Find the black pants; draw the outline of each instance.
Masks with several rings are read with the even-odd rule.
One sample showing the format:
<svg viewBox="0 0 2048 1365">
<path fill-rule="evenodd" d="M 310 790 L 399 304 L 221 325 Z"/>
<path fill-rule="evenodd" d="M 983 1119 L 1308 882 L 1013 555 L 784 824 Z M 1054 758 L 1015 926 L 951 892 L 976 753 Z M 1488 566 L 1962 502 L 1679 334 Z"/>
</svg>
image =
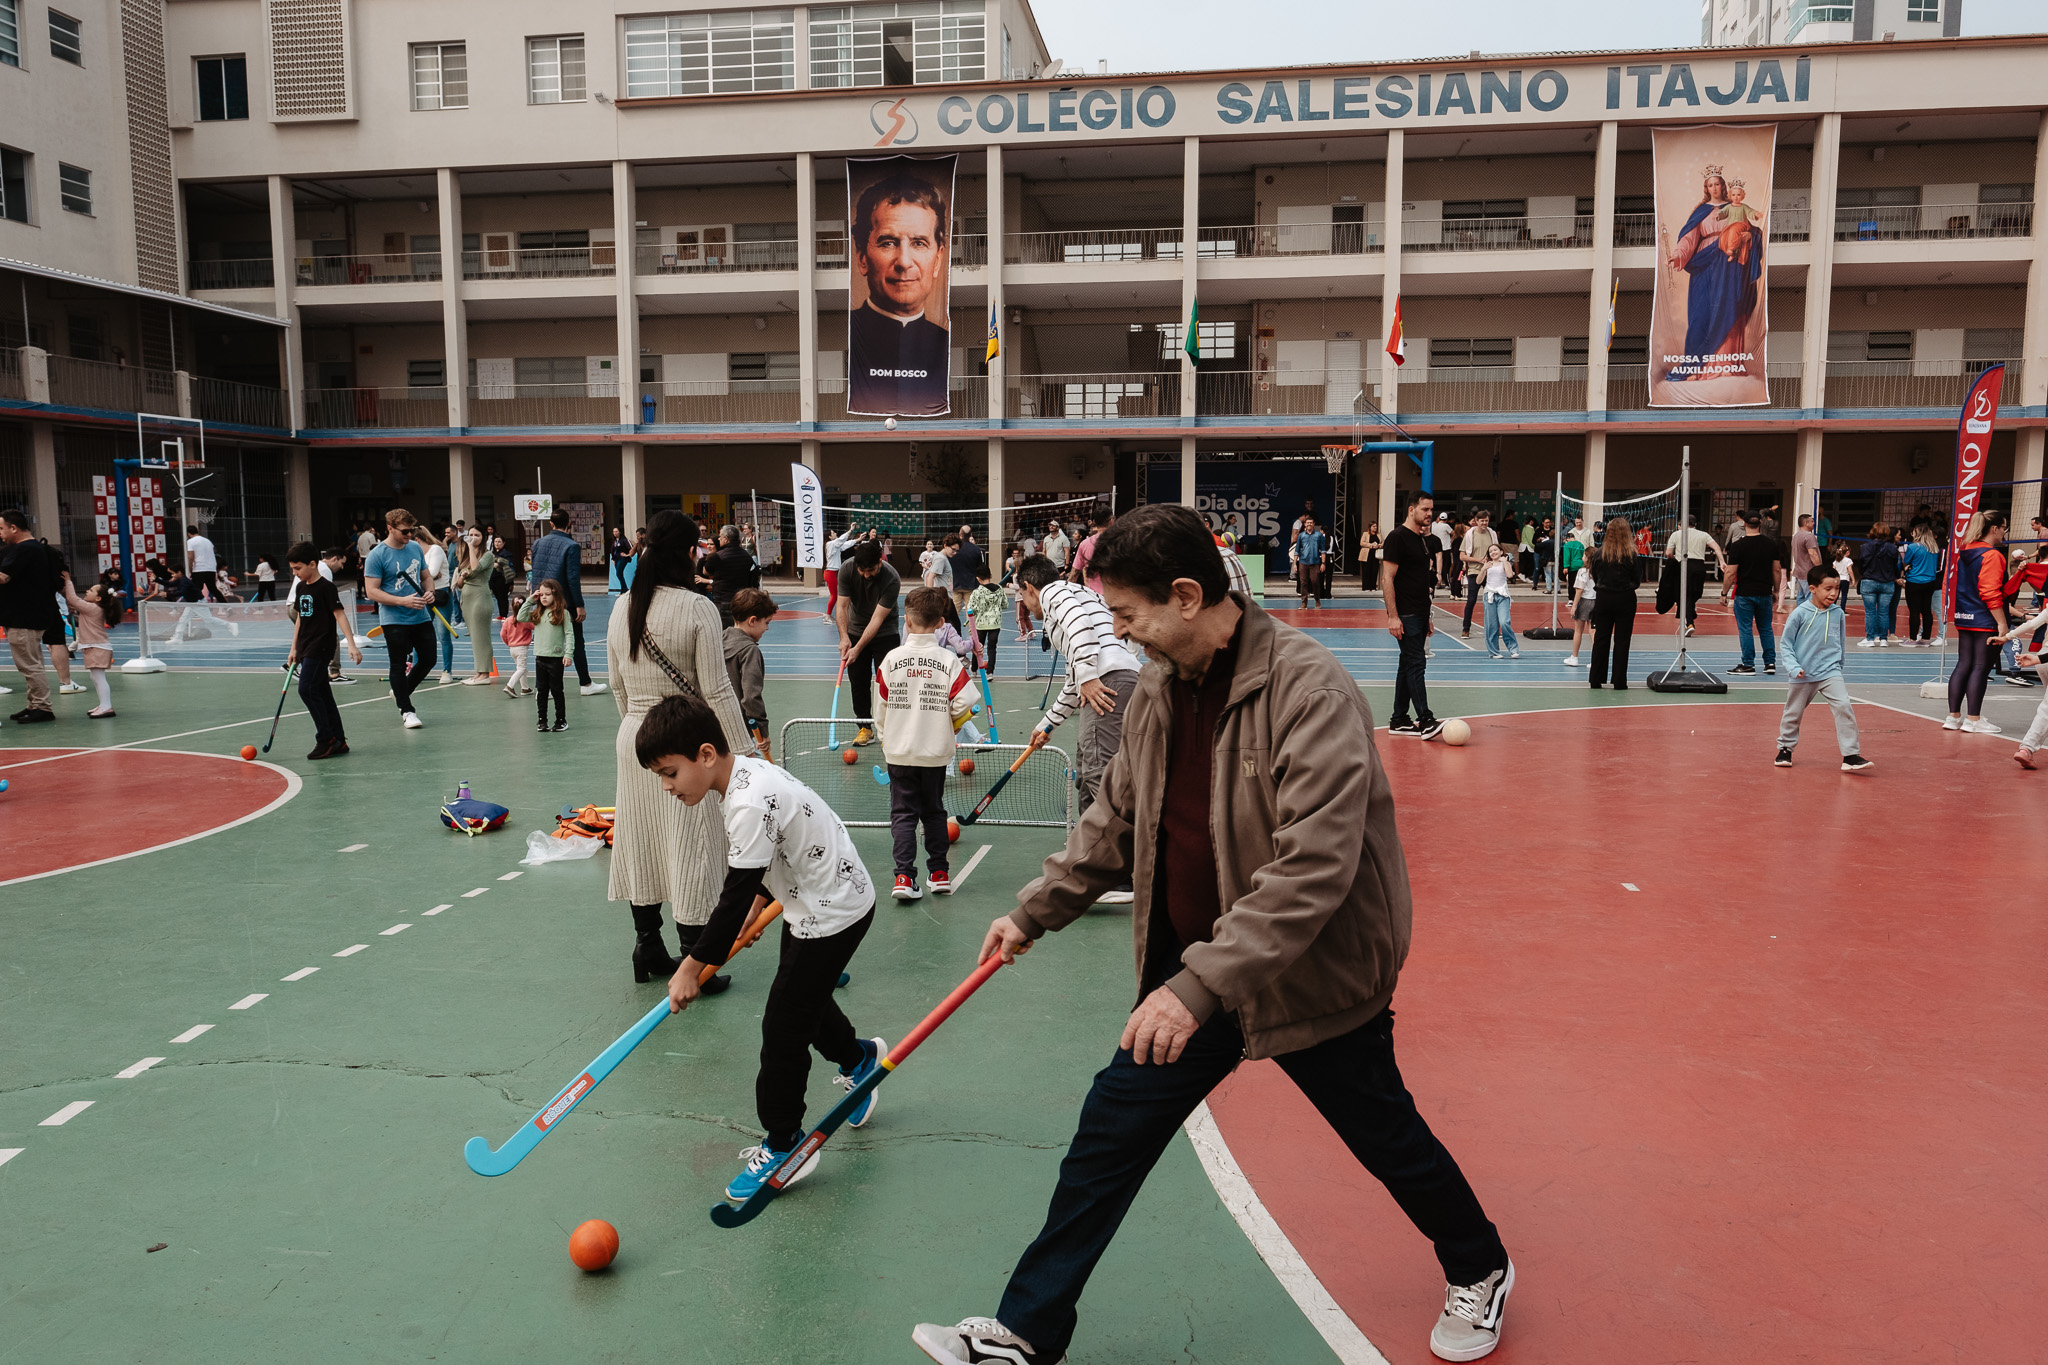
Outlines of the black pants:
<svg viewBox="0 0 2048 1365">
<path fill-rule="evenodd" d="M 274 581 L 263 581 L 258 584 L 255 601 L 266 602 L 277 600 L 276 593 L 276 585 Z"/>
<path fill-rule="evenodd" d="M 891 824 L 895 873 L 915 875 L 918 830 L 921 825 L 924 834 L 928 869 L 933 872 L 949 871 L 947 816 L 942 802 L 947 768 L 891 764 L 887 768 L 890 784 Z"/>
<path fill-rule="evenodd" d="M 853 714 L 863 726 L 872 726 L 872 686 L 875 672 L 888 653 L 901 645 L 900 637 L 894 634 L 878 636 L 847 664 L 847 681 L 850 686 Z"/>
<path fill-rule="evenodd" d="M 570 616 L 573 629 L 573 660 L 580 686 L 589 686 L 592 678 L 587 656 L 584 625 L 578 614 L 581 606 L 571 609 Z"/>
<path fill-rule="evenodd" d="M 1955 632 L 1958 656 L 1948 684 L 1948 709 L 1950 713 L 1978 717 L 1982 715 L 1982 702 L 1987 682 L 2000 656 L 1999 648 L 1990 643 L 1992 631 L 1957 628 Z"/>
<path fill-rule="evenodd" d="M 301 662 L 298 680 L 298 693 L 314 724 L 317 745 L 345 741 L 342 720 L 332 694 L 329 678 L 330 660 L 309 659 Z"/>
<path fill-rule="evenodd" d="M 1479 576 L 1467 573 L 1463 577 L 1465 592 L 1465 603 L 1463 615 L 1463 633 L 1469 635 L 1471 629 L 1474 612 L 1479 594 Z"/>
<path fill-rule="evenodd" d="M 1929 640 L 1933 638 L 1933 618 L 1932 603 L 1933 595 L 1939 586 L 1939 581 L 1916 583 L 1908 581 L 1904 585 L 1904 594 L 1907 603 L 1909 620 L 1908 638 L 1915 640 Z"/>
<path fill-rule="evenodd" d="M 548 707 L 550 696 L 554 699 L 556 716 L 559 721 L 566 721 L 564 678 L 565 674 L 564 660 L 558 656 L 537 658 L 535 662 L 536 678 L 535 692 L 538 720 L 544 724 L 548 721 Z"/>
<path fill-rule="evenodd" d="M 840 977 L 873 921 L 873 910 L 860 920 L 835 934 L 819 939 L 798 938 L 784 921 L 778 969 L 762 1015 L 762 1044 L 756 1086 L 757 1115 L 772 1149 L 787 1152 L 802 1136 L 811 1049 L 846 1070 L 858 1065 L 865 1057 L 854 1029 L 832 996 Z"/>
<path fill-rule="evenodd" d="M 1629 655 L 1637 604 L 1634 597 L 1618 598 L 1603 595 L 1595 599 L 1593 618 L 1595 633 L 1589 672 L 1589 685 L 1596 687 L 1609 680 L 1610 646 L 1612 651 L 1611 679 L 1616 687 L 1626 687 Z"/>
<path fill-rule="evenodd" d="M 190 575 L 194 583 L 205 595 L 216 601 L 224 600 L 217 579 L 217 571 L 195 571 Z"/>
<path fill-rule="evenodd" d="M 1426 651 L 1431 614 L 1426 610 L 1422 613 L 1400 616 L 1403 632 L 1399 645 L 1400 649 L 1391 722 L 1400 722 L 1408 718 L 1411 704 L 1416 722 L 1426 724 L 1433 720 L 1426 692 Z"/>
<path fill-rule="evenodd" d="M 412 693 L 433 670 L 437 649 L 433 626 L 428 623 L 386 624 L 382 630 L 389 657 L 389 677 L 394 700 L 401 713 L 412 711 Z M 406 663 L 408 655 L 415 659 L 409 670 Z"/>
<path fill-rule="evenodd" d="M 997 1315 L 1002 1324 L 1029 1342 L 1041 1359 L 1057 1359 L 1071 1342 L 1080 1294 L 1151 1169 L 1177 1136 L 1190 1112 L 1242 1061 L 1244 1042 L 1233 1015 L 1217 1013 L 1197 1031 L 1177 1062 L 1139 1066 L 1124 1049 L 1097 1075 L 1086 1099 L 1042 1229 L 1012 1273 Z M 1275 1059 L 1364 1167 L 1383 1184 L 1416 1228 L 1433 1242 L 1447 1282 L 1475 1284 L 1508 1264 L 1505 1248 L 1460 1169 L 1418 1112 L 1397 1068 L 1391 1036 L 1393 1014 L 1390 1008 L 1350 1033 Z"/>
<path fill-rule="evenodd" d="M 986 673 L 992 678 L 996 672 L 997 648 L 1002 632 L 999 628 L 992 630 L 978 630 L 977 634 L 982 648 Z"/>
</svg>

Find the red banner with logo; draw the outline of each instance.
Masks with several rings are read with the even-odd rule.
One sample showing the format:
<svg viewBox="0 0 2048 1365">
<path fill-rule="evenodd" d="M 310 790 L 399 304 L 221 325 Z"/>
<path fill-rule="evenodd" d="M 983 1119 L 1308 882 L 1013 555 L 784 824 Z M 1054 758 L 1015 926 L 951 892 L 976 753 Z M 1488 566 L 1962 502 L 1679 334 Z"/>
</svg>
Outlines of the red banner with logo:
<svg viewBox="0 0 2048 1365">
<path fill-rule="evenodd" d="M 1956 600 L 1956 574 L 1971 520 L 1981 508 L 1990 448 L 2004 374 L 2004 364 L 1997 364 L 1978 375 L 1967 396 L 1960 415 L 1948 554 L 1944 580 L 1944 619 L 1953 623 Z"/>
</svg>

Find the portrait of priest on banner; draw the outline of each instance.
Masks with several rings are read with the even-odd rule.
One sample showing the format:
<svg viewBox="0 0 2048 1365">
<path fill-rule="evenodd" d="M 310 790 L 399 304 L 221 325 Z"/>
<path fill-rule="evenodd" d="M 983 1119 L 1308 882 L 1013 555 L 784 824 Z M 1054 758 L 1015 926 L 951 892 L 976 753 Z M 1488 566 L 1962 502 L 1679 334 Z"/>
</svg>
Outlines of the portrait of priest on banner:
<svg viewBox="0 0 2048 1365">
<path fill-rule="evenodd" d="M 954 169 L 957 157 L 898 157 L 849 160 L 849 195 L 852 261 L 848 348 L 848 413 L 877 416 L 936 416 L 948 414 L 951 347 L 948 306 Z"/>
</svg>

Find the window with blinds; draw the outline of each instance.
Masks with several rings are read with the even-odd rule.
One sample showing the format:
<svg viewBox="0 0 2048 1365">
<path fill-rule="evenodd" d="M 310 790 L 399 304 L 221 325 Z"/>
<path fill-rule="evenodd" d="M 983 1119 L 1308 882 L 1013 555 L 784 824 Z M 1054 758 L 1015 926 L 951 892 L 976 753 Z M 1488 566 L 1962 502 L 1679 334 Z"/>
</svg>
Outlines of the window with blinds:
<svg viewBox="0 0 2048 1365">
<path fill-rule="evenodd" d="M 467 108 L 467 87 L 466 43 L 443 42 L 412 45 L 412 106 L 414 110 L 437 110 Z"/>
<path fill-rule="evenodd" d="M 1431 338 L 1429 360 L 1430 368 L 1508 368 L 1514 365 L 1514 342 L 1512 338 Z"/>
<path fill-rule="evenodd" d="M 51 53 L 57 58 L 75 65 L 83 66 L 83 55 L 82 26 L 80 20 L 51 9 L 48 16 Z"/>
<path fill-rule="evenodd" d="M 19 0 L 0 0 L 0 64 L 20 67 L 19 29 Z"/>
<path fill-rule="evenodd" d="M 534 105 L 585 101 L 586 95 L 585 39 L 581 34 L 533 38 L 528 39 L 529 102 Z"/>
<path fill-rule="evenodd" d="M 788 8 L 674 14 L 629 18 L 625 21 L 627 97 L 648 97 L 744 93 L 794 89 L 794 11 Z"/>
<path fill-rule="evenodd" d="M 65 210 L 89 216 L 93 213 L 91 174 L 89 170 L 59 162 L 59 184 L 61 205 Z"/>
<path fill-rule="evenodd" d="M 838 88 L 978 80 L 986 75 L 986 20 L 982 0 L 925 0 L 921 3 L 886 3 L 811 9 L 809 29 L 810 79 L 813 88 Z"/>
</svg>

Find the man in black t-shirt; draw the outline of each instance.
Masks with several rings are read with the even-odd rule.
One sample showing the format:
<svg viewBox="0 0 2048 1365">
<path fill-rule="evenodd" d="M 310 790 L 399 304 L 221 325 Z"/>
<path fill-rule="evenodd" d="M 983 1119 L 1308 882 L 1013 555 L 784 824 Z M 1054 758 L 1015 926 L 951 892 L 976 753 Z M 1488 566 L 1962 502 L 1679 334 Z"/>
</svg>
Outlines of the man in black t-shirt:
<svg viewBox="0 0 2048 1365">
<path fill-rule="evenodd" d="M 853 551 L 854 574 L 843 581 L 837 624 L 840 637 L 842 661 L 852 688 L 853 712 L 858 721 L 857 744 L 873 743 L 872 680 L 882 659 L 901 643 L 896 612 L 901 589 L 900 576 L 884 561 L 879 542 L 864 539 Z"/>
<path fill-rule="evenodd" d="M 1444 727 L 1428 708 L 1425 679 L 1427 638 L 1431 632 L 1431 593 L 1439 541 L 1430 533 L 1434 499 L 1427 493 L 1411 495 L 1403 523 L 1384 538 L 1381 588 L 1386 606 L 1389 633 L 1399 641 L 1400 654 L 1389 734 L 1430 739 Z"/>
<path fill-rule="evenodd" d="M 352 663 L 361 664 L 362 654 L 348 613 L 343 609 L 334 582 L 322 576 L 319 551 L 309 541 L 293 545 L 286 557 L 295 581 L 290 601 L 297 625 L 287 666 L 299 664 L 299 694 L 316 726 L 316 745 L 306 758 L 319 761 L 349 753 L 338 708 L 332 697 L 328 668 L 336 659 L 336 626 L 346 636 Z"/>
<path fill-rule="evenodd" d="M 1752 675 L 1756 672 L 1752 625 L 1762 639 L 1765 673 L 1775 675 L 1776 647 L 1772 626 L 1774 603 L 1784 577 L 1784 549 L 1776 538 L 1762 531 L 1762 513 L 1752 510 L 1742 514 L 1747 533 L 1728 547 L 1724 557 L 1733 577 L 1726 590 L 1731 598 L 1741 646 L 1741 663 L 1729 671 L 1733 674 Z"/>
</svg>

